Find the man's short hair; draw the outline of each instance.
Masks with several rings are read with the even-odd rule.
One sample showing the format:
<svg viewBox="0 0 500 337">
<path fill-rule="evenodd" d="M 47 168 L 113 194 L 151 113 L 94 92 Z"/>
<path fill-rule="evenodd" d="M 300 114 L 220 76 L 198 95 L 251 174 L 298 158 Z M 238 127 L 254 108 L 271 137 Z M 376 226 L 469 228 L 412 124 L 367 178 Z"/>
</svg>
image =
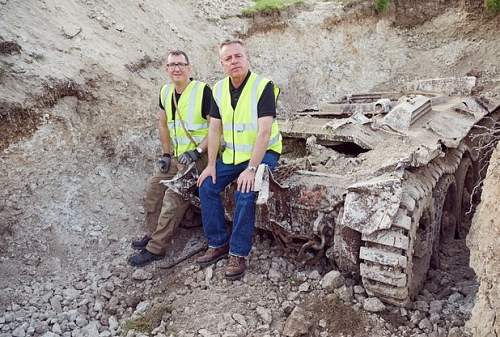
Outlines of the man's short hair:
<svg viewBox="0 0 500 337">
<path fill-rule="evenodd" d="M 222 41 L 219 46 L 219 50 L 223 48 L 223 47 L 227 45 L 238 44 L 242 46 L 243 47 L 245 47 L 244 42 L 242 40 L 238 39 L 227 39 L 223 41 Z"/>
<path fill-rule="evenodd" d="M 169 56 L 180 56 L 180 55 L 184 56 L 185 59 L 187 64 L 190 64 L 189 59 L 187 55 L 184 51 L 180 50 L 171 50 L 167 55 L 167 60 Z"/>
</svg>

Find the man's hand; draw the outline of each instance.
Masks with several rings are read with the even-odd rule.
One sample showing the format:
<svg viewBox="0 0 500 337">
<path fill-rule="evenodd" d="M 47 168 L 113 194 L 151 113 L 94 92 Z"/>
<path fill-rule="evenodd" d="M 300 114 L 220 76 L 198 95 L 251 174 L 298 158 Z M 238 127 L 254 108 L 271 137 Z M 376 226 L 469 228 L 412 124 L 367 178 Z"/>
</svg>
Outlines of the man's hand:
<svg viewBox="0 0 500 337">
<path fill-rule="evenodd" d="M 169 171 L 171 164 L 171 155 L 169 154 L 163 154 L 158 160 L 158 166 L 160 170 L 162 173 L 166 173 Z"/>
<path fill-rule="evenodd" d="M 255 172 L 248 169 L 245 169 L 239 176 L 237 180 L 237 190 L 244 193 L 254 191 Z"/>
<path fill-rule="evenodd" d="M 212 180 L 215 185 L 216 181 L 216 169 L 215 165 L 207 165 L 207 166 L 202 172 L 198 178 L 197 183 L 197 185 L 199 188 L 207 177 L 212 177 Z"/>
<path fill-rule="evenodd" d="M 195 149 L 193 150 L 187 151 L 182 154 L 178 158 L 178 162 L 183 165 L 188 165 L 196 161 L 201 158 L 201 154 Z"/>
</svg>

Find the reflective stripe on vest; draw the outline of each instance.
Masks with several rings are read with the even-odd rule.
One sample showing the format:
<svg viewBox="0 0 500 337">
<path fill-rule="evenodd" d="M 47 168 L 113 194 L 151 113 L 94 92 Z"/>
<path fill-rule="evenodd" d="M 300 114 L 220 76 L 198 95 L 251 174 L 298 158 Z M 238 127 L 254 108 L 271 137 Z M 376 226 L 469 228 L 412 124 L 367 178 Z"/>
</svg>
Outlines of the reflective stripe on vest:
<svg viewBox="0 0 500 337">
<path fill-rule="evenodd" d="M 252 152 L 253 148 L 253 145 L 241 144 L 226 143 L 226 147 L 238 152 Z M 281 140 L 281 136 L 278 134 L 270 139 L 268 146 L 268 147 L 272 147 L 274 145 L 278 144 Z"/>
<path fill-rule="evenodd" d="M 175 114 L 175 118 L 172 120 L 172 96 L 174 92 L 174 85 L 164 86 L 161 93 L 162 105 L 164 106 L 167 119 L 167 124 L 174 153 L 174 156 L 178 156 L 185 152 L 196 148 L 196 144 L 193 144 L 184 130 L 178 116 L 180 114 L 185 126 L 197 144 L 201 143 L 208 134 L 208 122 L 203 118 L 201 113 L 204 88 L 206 84 L 198 81 L 191 81 L 181 95 L 177 104 L 178 110 Z"/>
<path fill-rule="evenodd" d="M 258 113 L 257 109 L 259 100 L 265 87 L 269 81 L 264 77 L 251 73 L 241 93 L 235 109 L 232 108 L 229 86 L 230 79 L 228 77 L 215 84 L 213 93 L 215 102 L 218 105 L 223 125 L 223 134 L 226 148 L 223 154 L 223 162 L 227 164 L 238 164 L 249 160 L 251 156 L 258 132 Z M 272 125 L 270 138 L 267 149 L 280 153 L 282 149 L 281 137 L 276 119 Z M 277 99 L 279 94 L 279 89 L 275 86 L 275 99 Z"/>
<path fill-rule="evenodd" d="M 184 137 L 185 136 L 179 137 L 179 135 L 176 139 L 176 145 L 181 146 L 190 144 L 191 142 L 190 138 L 186 136 Z M 192 136 L 192 137 L 198 144 L 202 142 L 205 137 L 201 136 Z"/>
</svg>

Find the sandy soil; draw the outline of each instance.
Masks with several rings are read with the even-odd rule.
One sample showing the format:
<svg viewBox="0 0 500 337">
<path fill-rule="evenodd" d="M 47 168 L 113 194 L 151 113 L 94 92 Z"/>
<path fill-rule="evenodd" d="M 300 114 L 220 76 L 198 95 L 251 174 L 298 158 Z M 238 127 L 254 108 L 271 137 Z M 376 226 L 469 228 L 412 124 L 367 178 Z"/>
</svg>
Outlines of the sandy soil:
<svg viewBox="0 0 500 337">
<path fill-rule="evenodd" d="M 471 265 L 474 269 L 481 284 L 478 291 L 476 303 L 472 312 L 472 318 L 467 324 L 473 331 L 473 336 L 497 336 L 500 332 L 500 323 L 498 319 L 500 312 L 500 306 L 497 301 L 500 295 L 500 288 L 498 281 L 500 274 L 500 256 L 498 248 L 500 229 L 500 224 L 497 219 L 500 215 L 500 172 L 499 168 L 500 162 L 500 146 L 498 146 L 492 156 L 487 176 L 484 182 L 482 201 L 473 219 L 473 224 L 467 239 L 468 246 L 471 251 Z"/>
</svg>

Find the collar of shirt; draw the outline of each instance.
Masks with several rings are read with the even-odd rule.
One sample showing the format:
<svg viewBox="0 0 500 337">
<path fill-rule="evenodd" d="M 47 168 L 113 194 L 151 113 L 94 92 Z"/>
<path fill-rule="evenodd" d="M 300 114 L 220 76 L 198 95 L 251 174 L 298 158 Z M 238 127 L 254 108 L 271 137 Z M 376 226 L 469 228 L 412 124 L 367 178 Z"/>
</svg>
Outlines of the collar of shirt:
<svg viewBox="0 0 500 337">
<path fill-rule="evenodd" d="M 230 90 L 231 92 L 235 92 L 242 91 L 245 85 L 248 80 L 249 76 L 250 78 L 251 71 L 249 70 L 246 77 L 245 78 L 241 85 L 237 88 L 235 88 L 230 78 L 229 82 L 230 86 Z"/>
<path fill-rule="evenodd" d="M 242 91 L 244 88 L 248 79 L 251 73 L 252 72 L 248 71 L 247 75 L 241 85 L 237 88 L 234 87 L 231 80 L 229 80 L 230 90 L 231 104 L 233 109 L 236 109 L 236 106 Z"/>
</svg>

